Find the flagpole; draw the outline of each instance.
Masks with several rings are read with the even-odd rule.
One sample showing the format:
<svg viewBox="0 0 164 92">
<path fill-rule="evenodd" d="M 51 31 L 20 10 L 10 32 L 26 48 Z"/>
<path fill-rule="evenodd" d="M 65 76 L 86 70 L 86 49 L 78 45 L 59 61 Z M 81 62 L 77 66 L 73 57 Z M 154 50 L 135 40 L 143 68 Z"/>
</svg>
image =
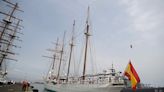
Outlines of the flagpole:
<svg viewBox="0 0 164 92">
<path fill-rule="evenodd" d="M 130 53 L 129 62 L 131 62 L 133 55 L 133 50 L 132 52 L 133 48 L 133 45 L 131 43 L 129 49 L 130 47 Z"/>
<path fill-rule="evenodd" d="M 136 88 L 138 83 L 140 83 L 140 79 L 135 69 L 132 64 L 131 59 L 129 59 L 129 62 L 124 72 L 124 76 L 126 76 L 130 81 L 131 87 L 133 90 L 133 92 L 136 92 Z M 133 47 L 131 43 L 129 52 L 131 53 L 131 58 L 132 56 L 132 50 L 131 50 Z M 128 87 L 128 83 L 129 84 L 127 80 L 126 79 L 125 77 L 125 83 L 126 87 Z"/>
</svg>

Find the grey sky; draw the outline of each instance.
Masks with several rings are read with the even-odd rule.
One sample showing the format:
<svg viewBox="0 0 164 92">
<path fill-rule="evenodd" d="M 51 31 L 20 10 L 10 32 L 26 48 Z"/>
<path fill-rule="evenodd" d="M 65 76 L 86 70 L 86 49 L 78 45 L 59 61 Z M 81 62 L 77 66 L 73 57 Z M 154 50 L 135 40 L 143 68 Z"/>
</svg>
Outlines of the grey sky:
<svg viewBox="0 0 164 92">
<path fill-rule="evenodd" d="M 23 24 L 25 28 L 22 31 L 26 34 L 22 36 L 23 43 L 18 43 L 23 47 L 17 51 L 21 54 L 15 57 L 20 61 L 18 62 L 10 62 L 8 66 L 9 68 L 9 76 L 15 78 L 19 78 L 23 79 L 26 78 L 32 80 L 41 80 L 46 73 L 50 64 L 49 60 L 42 57 L 42 55 L 50 54 L 46 50 L 46 49 L 55 47 L 50 42 L 55 42 L 57 37 L 63 38 L 62 37 L 64 30 L 68 31 L 67 37 L 72 29 L 72 25 L 74 18 L 76 21 L 76 32 L 78 33 L 83 32 L 86 18 L 86 14 L 88 5 L 90 6 L 90 18 L 92 25 L 92 41 L 94 45 L 96 57 L 96 63 L 98 66 L 98 71 L 101 71 L 110 67 L 112 63 L 114 63 L 114 67 L 123 72 L 127 64 L 129 59 L 131 59 L 133 64 L 137 71 L 140 77 L 142 82 L 147 83 L 158 85 L 164 85 L 164 77 L 163 73 L 164 59 L 163 54 L 164 56 L 164 31 L 163 33 L 164 27 L 164 0 L 41 0 L 17 0 L 20 2 L 20 6 L 25 12 L 22 14 L 20 14 L 24 21 Z M 76 45 L 81 44 L 81 40 L 76 40 Z M 134 45 L 132 49 L 129 48 L 130 44 Z"/>
</svg>

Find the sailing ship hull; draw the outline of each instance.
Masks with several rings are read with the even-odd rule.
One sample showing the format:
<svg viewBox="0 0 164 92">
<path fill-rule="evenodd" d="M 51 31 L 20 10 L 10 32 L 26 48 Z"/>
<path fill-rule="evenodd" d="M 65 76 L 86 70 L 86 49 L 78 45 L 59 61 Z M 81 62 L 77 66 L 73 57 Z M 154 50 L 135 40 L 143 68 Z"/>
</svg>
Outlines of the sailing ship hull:
<svg viewBox="0 0 164 92">
<path fill-rule="evenodd" d="M 107 84 L 102 85 L 98 84 L 87 84 L 89 85 L 85 84 L 54 84 L 56 85 L 52 84 L 45 83 L 45 89 L 48 90 L 56 92 L 120 92 L 124 87 L 125 86 L 121 86 L 117 85 L 115 86 Z"/>
</svg>

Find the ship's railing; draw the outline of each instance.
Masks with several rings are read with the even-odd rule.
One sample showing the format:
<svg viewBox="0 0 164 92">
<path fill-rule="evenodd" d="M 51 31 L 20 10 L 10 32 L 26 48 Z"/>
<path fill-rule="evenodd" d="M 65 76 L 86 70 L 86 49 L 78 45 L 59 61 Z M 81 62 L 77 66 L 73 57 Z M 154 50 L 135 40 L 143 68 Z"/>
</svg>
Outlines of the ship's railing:
<svg viewBox="0 0 164 92">
<path fill-rule="evenodd" d="M 119 72 L 115 73 L 117 72 L 113 72 L 111 73 L 102 73 L 91 75 L 87 74 L 89 75 L 85 75 L 85 80 L 83 80 L 83 77 L 79 76 L 81 77 L 75 76 L 77 77 L 72 76 L 74 77 L 69 77 L 67 82 L 66 80 L 66 76 L 63 76 L 59 78 L 60 79 L 55 81 L 60 84 L 66 83 L 73 84 L 77 83 L 75 84 L 107 84 L 107 83 L 116 85 L 119 84 L 124 84 L 124 77 L 120 75 L 122 74 Z M 51 80 L 55 80 L 54 75 L 53 77 L 54 79 L 49 79 Z M 50 77 L 52 78 L 52 76 Z"/>
<path fill-rule="evenodd" d="M 68 82 L 67 83 L 71 84 L 76 84 L 74 83 L 81 84 L 108 84 L 106 83 L 115 84 L 124 84 L 124 81 L 122 76 L 117 76 L 103 75 L 102 74 L 98 76 L 86 76 L 84 81 L 82 78 L 83 77 L 70 77 L 68 78 Z M 58 80 L 58 83 L 62 84 L 60 83 L 66 83 L 65 77 L 64 79 L 63 77 L 62 79 Z"/>
</svg>

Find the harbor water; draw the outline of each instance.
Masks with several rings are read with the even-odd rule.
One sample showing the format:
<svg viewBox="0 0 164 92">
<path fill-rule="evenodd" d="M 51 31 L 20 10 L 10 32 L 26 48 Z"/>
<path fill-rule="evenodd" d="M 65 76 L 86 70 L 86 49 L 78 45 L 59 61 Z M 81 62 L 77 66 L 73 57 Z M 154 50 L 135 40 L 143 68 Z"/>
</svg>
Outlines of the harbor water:
<svg viewBox="0 0 164 92">
<path fill-rule="evenodd" d="M 35 83 L 30 85 L 34 87 L 33 89 L 38 89 L 39 92 L 50 92 L 44 89 L 44 84 L 37 84 Z"/>
</svg>

